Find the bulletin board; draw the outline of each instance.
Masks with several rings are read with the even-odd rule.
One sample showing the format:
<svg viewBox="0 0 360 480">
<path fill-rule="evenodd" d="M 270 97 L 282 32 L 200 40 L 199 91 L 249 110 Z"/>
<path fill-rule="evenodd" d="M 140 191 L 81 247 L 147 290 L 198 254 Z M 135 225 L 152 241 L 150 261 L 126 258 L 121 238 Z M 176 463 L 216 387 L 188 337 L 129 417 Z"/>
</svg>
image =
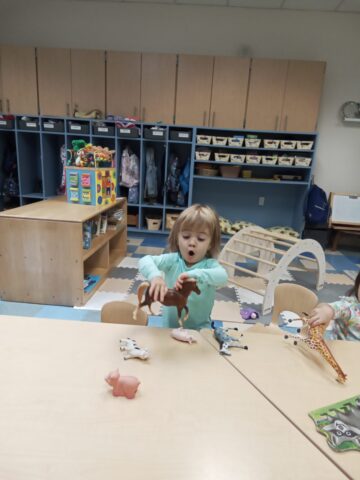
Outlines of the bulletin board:
<svg viewBox="0 0 360 480">
<path fill-rule="evenodd" d="M 350 195 L 346 194 L 330 193 L 331 214 L 330 223 L 333 224 L 342 225 L 347 226 L 345 225 L 358 226 L 360 229 L 360 195 Z"/>
</svg>

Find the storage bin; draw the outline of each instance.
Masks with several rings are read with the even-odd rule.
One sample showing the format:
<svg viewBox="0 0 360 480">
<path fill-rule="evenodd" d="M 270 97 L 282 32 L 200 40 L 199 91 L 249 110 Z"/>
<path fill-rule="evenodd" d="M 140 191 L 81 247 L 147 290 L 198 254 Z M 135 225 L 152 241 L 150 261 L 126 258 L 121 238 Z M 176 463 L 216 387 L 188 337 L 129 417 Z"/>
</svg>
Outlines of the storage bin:
<svg viewBox="0 0 360 480">
<path fill-rule="evenodd" d="M 172 229 L 173 226 L 180 214 L 178 213 L 166 213 L 166 225 L 165 223 L 166 229 Z"/>
<path fill-rule="evenodd" d="M 147 226 L 148 230 L 152 230 L 152 231 L 160 229 L 162 220 L 161 219 L 160 217 L 155 217 L 155 216 L 153 217 L 146 217 Z"/>
<path fill-rule="evenodd" d="M 277 155 L 273 155 L 271 156 L 262 156 L 262 164 L 267 165 L 274 165 L 276 164 L 278 160 L 278 156 Z"/>
<path fill-rule="evenodd" d="M 44 131 L 55 132 L 64 132 L 64 122 L 60 120 L 55 121 L 51 120 L 43 120 L 42 127 Z"/>
<path fill-rule="evenodd" d="M 239 176 L 241 168 L 240 166 L 232 165 L 233 166 L 227 165 L 222 165 L 218 168 L 220 168 L 220 172 L 221 176 L 228 178 L 236 178 Z"/>
<path fill-rule="evenodd" d="M 313 141 L 297 141 L 297 149 L 302 150 L 311 150 L 313 147 Z"/>
<path fill-rule="evenodd" d="M 235 136 L 237 137 L 229 138 L 228 139 L 228 144 L 231 146 L 236 146 L 240 147 L 242 146 L 244 141 L 244 137 L 242 136 Z"/>
<path fill-rule="evenodd" d="M 244 163 L 245 161 L 246 156 L 241 154 L 231 154 L 230 157 L 230 162 L 237 163 Z"/>
<path fill-rule="evenodd" d="M 219 153 L 215 153 L 215 160 L 218 161 L 224 162 L 228 162 L 230 157 L 230 154 Z"/>
<path fill-rule="evenodd" d="M 138 214 L 129 214 L 128 212 L 127 217 L 127 225 L 129 226 L 133 226 L 137 227 L 138 223 Z"/>
<path fill-rule="evenodd" d="M 192 131 L 190 130 L 170 130 L 170 139 L 176 141 L 191 141 L 192 139 Z"/>
<path fill-rule="evenodd" d="M 280 141 L 278 140 L 268 139 L 264 139 L 264 148 L 275 149 L 277 149 L 279 146 Z"/>
<path fill-rule="evenodd" d="M 228 138 L 226 137 L 217 136 L 213 136 L 212 139 L 212 143 L 215 145 L 226 145 L 228 140 Z"/>
<path fill-rule="evenodd" d="M 297 142 L 294 140 L 281 140 L 280 144 L 280 148 L 283 149 L 295 149 L 296 145 Z"/>
<path fill-rule="evenodd" d="M 104 136 L 112 136 L 114 135 L 115 127 L 113 126 L 104 125 L 102 126 L 93 125 L 93 132 L 95 135 Z"/>
<path fill-rule="evenodd" d="M 166 131 L 165 129 L 155 128 L 145 128 L 144 131 L 144 136 L 146 139 L 161 140 L 165 140 L 166 136 Z"/>
<path fill-rule="evenodd" d="M 242 173 L 242 177 L 245 178 L 252 178 L 252 170 L 243 170 Z"/>
<path fill-rule="evenodd" d="M 295 157 L 289 156 L 279 156 L 278 159 L 278 164 L 280 165 L 284 165 L 289 166 L 293 165 Z"/>
<path fill-rule="evenodd" d="M 195 155 L 196 160 L 201 160 L 208 161 L 210 158 L 211 152 L 201 151 L 197 151 L 196 150 Z"/>
<path fill-rule="evenodd" d="M 245 146 L 247 147 L 256 148 L 260 147 L 261 141 L 261 139 L 249 138 L 245 138 Z"/>
<path fill-rule="evenodd" d="M 20 118 L 19 123 L 19 129 L 23 130 L 38 131 L 39 129 L 39 121 L 38 119 L 30 120 L 32 119 L 25 120 L 21 120 Z"/>
<path fill-rule="evenodd" d="M 219 175 L 218 174 L 218 172 L 217 168 L 215 168 L 209 165 L 210 166 L 205 166 L 197 167 L 196 170 L 196 174 L 202 176 L 209 176 L 211 177 Z"/>
<path fill-rule="evenodd" d="M 90 128 L 89 129 L 89 124 L 81 124 L 77 122 L 69 122 L 68 125 L 68 131 L 69 133 L 80 134 L 89 134 Z"/>
<path fill-rule="evenodd" d="M 204 144 L 209 145 L 211 142 L 212 136 L 202 135 L 197 135 L 197 143 L 200 144 Z"/>
<path fill-rule="evenodd" d="M 13 129 L 14 127 L 14 120 L 10 119 L 0 119 L 0 129 Z"/>
<path fill-rule="evenodd" d="M 261 156 L 259 155 L 246 155 L 246 163 L 251 164 L 260 164 L 261 160 Z"/>
<path fill-rule="evenodd" d="M 309 157 L 305 157 L 295 156 L 295 166 L 302 166 L 306 167 L 310 166 L 311 162 L 311 158 Z"/>
<path fill-rule="evenodd" d="M 140 134 L 140 131 L 138 127 L 134 127 L 128 128 L 119 127 L 117 130 L 118 137 L 121 138 L 139 138 Z"/>
</svg>

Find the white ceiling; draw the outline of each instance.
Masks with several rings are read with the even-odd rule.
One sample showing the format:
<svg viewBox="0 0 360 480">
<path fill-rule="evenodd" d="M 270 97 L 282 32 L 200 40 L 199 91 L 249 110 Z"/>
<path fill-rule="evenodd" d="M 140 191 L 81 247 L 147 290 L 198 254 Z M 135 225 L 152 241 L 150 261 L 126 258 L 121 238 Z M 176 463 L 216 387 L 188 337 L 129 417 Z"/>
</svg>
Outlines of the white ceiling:
<svg viewBox="0 0 360 480">
<path fill-rule="evenodd" d="M 285 10 L 320 11 L 346 13 L 360 13 L 360 0 L 82 0 L 80 1 L 89 2 L 94 1 L 99 2 L 128 3 L 181 4 L 204 6 L 210 5 L 260 9 Z M 77 1 L 75 0 L 62 0 L 65 1 Z"/>
</svg>

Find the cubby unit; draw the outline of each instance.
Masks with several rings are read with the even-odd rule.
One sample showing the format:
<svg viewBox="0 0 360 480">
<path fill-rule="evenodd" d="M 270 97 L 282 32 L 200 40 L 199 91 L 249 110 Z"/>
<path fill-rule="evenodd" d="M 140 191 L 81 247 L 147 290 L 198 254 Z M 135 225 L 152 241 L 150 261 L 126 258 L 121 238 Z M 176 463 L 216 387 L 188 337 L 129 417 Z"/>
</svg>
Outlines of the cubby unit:
<svg viewBox="0 0 360 480">
<path fill-rule="evenodd" d="M 79 306 L 87 301 L 105 279 L 108 271 L 126 255 L 127 243 L 126 212 L 126 199 L 117 199 L 115 204 L 103 206 L 89 206 L 68 204 L 63 197 L 32 203 L 19 208 L 0 213 L 0 228 L 3 233 L 0 239 L 0 269 L 9 273 L 0 277 L 0 293 L 2 300 L 57 305 Z"/>
</svg>

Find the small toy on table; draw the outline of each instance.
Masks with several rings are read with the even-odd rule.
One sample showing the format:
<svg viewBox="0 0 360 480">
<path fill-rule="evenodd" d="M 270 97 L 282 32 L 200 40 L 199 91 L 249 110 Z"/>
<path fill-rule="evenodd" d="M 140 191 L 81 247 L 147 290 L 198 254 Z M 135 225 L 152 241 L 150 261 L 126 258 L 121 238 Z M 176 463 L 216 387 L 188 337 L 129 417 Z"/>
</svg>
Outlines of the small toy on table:
<svg viewBox="0 0 360 480">
<path fill-rule="evenodd" d="M 128 338 L 124 339 L 120 339 L 120 350 L 125 352 L 124 357 L 122 357 L 126 360 L 132 358 L 138 358 L 143 360 L 147 360 L 150 356 L 149 352 L 147 349 L 143 349 L 138 346 L 135 340 Z"/>
<path fill-rule="evenodd" d="M 259 318 L 259 314 L 255 309 L 251 308 L 245 308 L 240 310 L 240 314 L 241 316 L 244 320 L 257 319 Z"/>
<path fill-rule="evenodd" d="M 193 279 L 186 279 L 184 282 L 181 290 L 169 289 L 166 294 L 162 303 L 165 306 L 173 306 L 177 307 L 178 315 L 178 321 L 181 328 L 187 319 L 189 315 L 189 311 L 187 305 L 187 300 L 190 293 L 194 291 L 196 294 L 200 295 L 200 291 L 195 280 Z M 154 315 L 151 309 L 151 305 L 154 301 L 153 297 L 149 292 L 150 282 L 142 282 L 139 286 L 137 291 L 138 301 L 138 305 L 133 314 L 133 319 L 136 320 L 138 310 L 144 306 L 148 306 L 151 314 Z M 180 318 L 184 308 L 186 313 L 184 319 Z M 145 292 L 145 298 L 142 300 L 144 294 Z"/>
<path fill-rule="evenodd" d="M 188 344 L 196 343 L 197 341 L 194 336 L 190 332 L 190 331 L 181 327 L 176 329 L 172 329 L 171 334 L 171 336 L 175 339 L 180 341 L 190 343 Z"/>
<path fill-rule="evenodd" d="M 231 336 L 227 333 L 230 328 L 226 329 L 222 327 L 216 327 L 212 324 L 214 332 L 214 336 L 220 346 L 219 353 L 222 355 L 232 356 L 230 352 L 229 353 L 229 348 L 239 348 L 247 350 L 248 346 L 241 344 L 239 339 Z M 232 330 L 237 330 L 237 328 L 233 328 Z"/>
<path fill-rule="evenodd" d="M 108 374 L 105 378 L 105 381 L 113 388 L 112 393 L 114 397 L 120 396 L 124 396 L 128 399 L 132 399 L 135 397 L 138 387 L 140 384 L 139 380 L 135 377 L 131 376 L 120 376 L 119 370 L 117 369 Z"/>
</svg>

